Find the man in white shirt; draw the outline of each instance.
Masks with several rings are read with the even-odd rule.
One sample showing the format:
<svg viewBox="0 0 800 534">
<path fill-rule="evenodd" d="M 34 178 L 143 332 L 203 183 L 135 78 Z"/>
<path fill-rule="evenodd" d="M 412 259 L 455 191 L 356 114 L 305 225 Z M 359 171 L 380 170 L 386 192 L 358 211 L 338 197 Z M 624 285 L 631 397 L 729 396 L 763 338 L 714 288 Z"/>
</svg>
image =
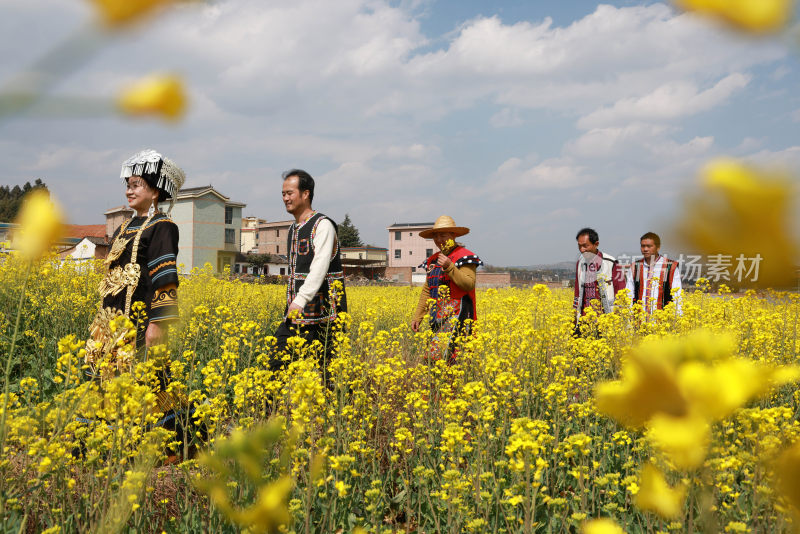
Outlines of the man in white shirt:
<svg viewBox="0 0 800 534">
<path fill-rule="evenodd" d="M 654 313 L 656 309 L 661 309 L 674 299 L 678 314 L 681 314 L 681 297 L 682 289 L 678 262 L 667 258 L 659 254 L 661 242 L 660 237 L 653 232 L 647 232 L 640 239 L 640 248 L 643 258 L 636 261 L 627 276 L 626 286 L 633 302 L 641 301 L 648 317 Z"/>
<path fill-rule="evenodd" d="M 299 169 L 293 169 L 283 174 L 282 198 L 287 211 L 296 218 L 288 232 L 289 278 L 287 285 L 287 302 L 284 320 L 275 333 L 277 339 L 276 356 L 270 361 L 270 369 L 277 370 L 285 364 L 280 352 L 285 351 L 289 337 L 300 336 L 310 343 L 318 341 L 322 344 L 321 365 L 327 382 L 327 362 L 332 358 L 337 318 L 346 310 L 346 299 L 336 224 L 329 218 L 313 209 L 314 180 L 307 172 Z"/>
</svg>

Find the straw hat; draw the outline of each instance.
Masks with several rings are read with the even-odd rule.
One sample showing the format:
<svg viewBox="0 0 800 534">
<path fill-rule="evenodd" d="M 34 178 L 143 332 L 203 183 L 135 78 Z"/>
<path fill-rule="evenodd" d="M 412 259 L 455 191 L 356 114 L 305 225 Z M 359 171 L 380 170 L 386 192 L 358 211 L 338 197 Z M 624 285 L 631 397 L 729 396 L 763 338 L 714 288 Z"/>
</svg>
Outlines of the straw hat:
<svg viewBox="0 0 800 534">
<path fill-rule="evenodd" d="M 431 229 L 424 230 L 419 233 L 419 237 L 428 238 L 433 237 L 434 234 L 438 232 L 447 232 L 452 233 L 455 237 L 459 237 L 465 235 L 470 232 L 469 228 L 465 227 L 456 226 L 455 221 L 450 216 L 442 215 L 435 222 Z"/>
</svg>

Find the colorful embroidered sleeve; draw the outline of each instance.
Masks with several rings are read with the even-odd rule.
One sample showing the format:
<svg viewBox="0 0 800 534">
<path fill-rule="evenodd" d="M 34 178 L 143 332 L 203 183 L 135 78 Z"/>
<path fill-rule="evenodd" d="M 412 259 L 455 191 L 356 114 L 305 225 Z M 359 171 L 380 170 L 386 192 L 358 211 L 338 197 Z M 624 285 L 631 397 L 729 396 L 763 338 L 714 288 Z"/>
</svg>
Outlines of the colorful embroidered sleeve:
<svg viewBox="0 0 800 534">
<path fill-rule="evenodd" d="M 177 271 L 178 227 L 170 221 L 163 221 L 153 226 L 153 232 L 148 249 L 147 267 L 148 273 L 154 292 L 153 299 L 151 303 L 150 320 L 154 322 L 178 319 L 177 296 L 178 277 Z"/>
<path fill-rule="evenodd" d="M 474 254 L 470 254 L 462 257 L 455 261 L 455 265 L 458 269 L 466 265 L 473 265 L 477 268 L 479 266 L 483 265 L 482 261 L 478 256 Z"/>
<path fill-rule="evenodd" d="M 156 290 L 151 303 L 150 322 L 156 322 L 169 321 L 178 319 L 177 294 L 177 287 L 174 283 Z"/>
</svg>

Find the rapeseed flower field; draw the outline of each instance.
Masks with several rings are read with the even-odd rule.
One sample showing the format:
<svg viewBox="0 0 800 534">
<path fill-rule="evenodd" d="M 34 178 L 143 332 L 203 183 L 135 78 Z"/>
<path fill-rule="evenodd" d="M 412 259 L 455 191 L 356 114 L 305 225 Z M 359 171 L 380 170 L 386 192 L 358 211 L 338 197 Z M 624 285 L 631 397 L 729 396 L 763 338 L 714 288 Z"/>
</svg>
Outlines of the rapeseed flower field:
<svg viewBox="0 0 800 534">
<path fill-rule="evenodd" d="M 267 370 L 286 296 L 283 286 L 248 284 L 197 271 L 180 285 L 181 320 L 164 349 L 150 350 L 146 361 L 130 356 L 133 324 L 122 316 L 113 325 L 118 353 L 127 364 L 114 368 L 101 387 L 83 378 L 85 338 L 96 309 L 102 266 L 9 256 L 0 267 L 1 353 L 10 357 L 3 417 L 0 506 L 5 531 L 84 532 L 566 532 L 792 532 L 800 502 L 800 458 L 797 380 L 799 297 L 796 293 L 751 290 L 735 297 L 724 286 L 712 294 L 706 285 L 684 292 L 681 316 L 672 303 L 647 320 L 639 306 L 627 307 L 622 294 L 615 314 L 583 317 L 583 337 L 573 337 L 571 291 L 537 286 L 527 289 L 489 289 L 478 291 L 479 318 L 455 365 L 427 361 L 431 332 L 412 333 L 409 324 L 419 287 L 349 287 L 345 332 L 338 335 L 327 388 L 318 364 L 299 339 L 291 348 L 293 361 L 283 373 Z M 194 403 L 193 440 L 177 444 L 175 435 L 151 424 L 161 416 L 157 408 L 158 372 L 170 364 L 169 390 Z"/>
</svg>

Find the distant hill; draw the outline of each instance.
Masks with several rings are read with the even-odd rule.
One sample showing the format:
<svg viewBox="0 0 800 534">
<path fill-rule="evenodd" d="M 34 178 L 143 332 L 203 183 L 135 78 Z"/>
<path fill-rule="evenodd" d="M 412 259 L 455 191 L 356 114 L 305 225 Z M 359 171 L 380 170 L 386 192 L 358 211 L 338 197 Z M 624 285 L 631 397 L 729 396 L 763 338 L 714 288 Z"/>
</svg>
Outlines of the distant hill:
<svg viewBox="0 0 800 534">
<path fill-rule="evenodd" d="M 574 269 L 575 261 L 563 261 L 558 263 L 546 264 L 539 264 L 523 266 L 511 266 L 507 267 L 508 269 L 523 270 L 553 270 Z"/>
</svg>

